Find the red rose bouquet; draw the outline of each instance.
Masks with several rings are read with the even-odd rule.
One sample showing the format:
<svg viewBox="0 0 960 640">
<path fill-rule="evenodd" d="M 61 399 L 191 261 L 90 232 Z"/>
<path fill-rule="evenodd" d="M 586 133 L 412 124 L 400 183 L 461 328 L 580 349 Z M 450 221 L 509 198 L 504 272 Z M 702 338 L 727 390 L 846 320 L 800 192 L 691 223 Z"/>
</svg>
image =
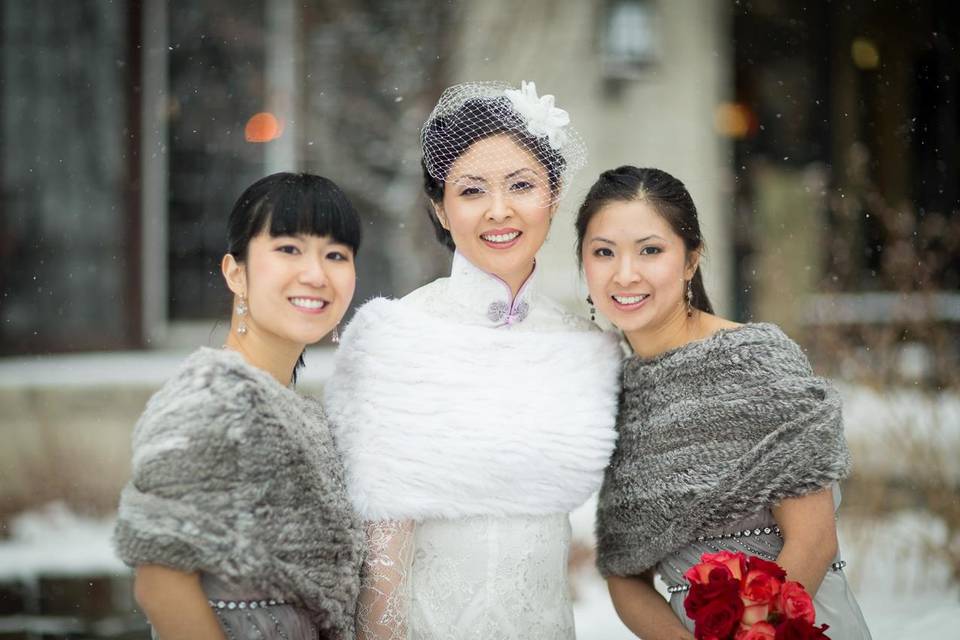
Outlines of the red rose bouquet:
<svg viewBox="0 0 960 640">
<path fill-rule="evenodd" d="M 686 613 L 695 623 L 694 635 L 699 640 L 823 640 L 829 638 L 824 633 L 828 625 L 814 626 L 815 610 L 811 597 L 799 583 L 786 580 L 786 573 L 778 564 L 741 553 L 721 552 L 703 555 L 700 562 L 689 569 L 684 575 L 691 585 L 684 603 Z"/>
</svg>

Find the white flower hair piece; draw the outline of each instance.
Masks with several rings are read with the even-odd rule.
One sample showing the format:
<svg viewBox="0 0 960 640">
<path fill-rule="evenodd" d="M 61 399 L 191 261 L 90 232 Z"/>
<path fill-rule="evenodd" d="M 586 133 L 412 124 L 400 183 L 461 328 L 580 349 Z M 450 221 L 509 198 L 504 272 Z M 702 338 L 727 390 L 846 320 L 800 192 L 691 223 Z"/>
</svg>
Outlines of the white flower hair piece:
<svg viewBox="0 0 960 640">
<path fill-rule="evenodd" d="M 529 198 L 536 194 L 538 204 L 552 206 L 562 198 L 576 173 L 586 164 L 586 146 L 570 124 L 569 113 L 556 107 L 553 95 L 538 96 L 535 83 L 523 81 L 519 87 L 503 82 L 470 82 L 455 85 L 445 89 L 420 132 L 424 169 L 431 178 L 449 184 L 469 186 L 474 194 L 496 188 L 513 198 Z M 501 145 L 485 145 L 482 149 L 473 145 L 500 134 L 508 134 L 513 143 L 538 162 L 537 175 L 513 178 L 517 168 L 516 156 Z"/>
<path fill-rule="evenodd" d="M 550 146 L 559 151 L 567 141 L 567 136 L 564 128 L 569 124 L 570 120 L 568 112 L 555 106 L 555 97 L 550 93 L 538 98 L 535 82 L 522 81 L 520 90 L 508 89 L 503 92 L 509 98 L 517 112 L 526 120 L 528 130 L 535 136 L 548 138 Z"/>
</svg>

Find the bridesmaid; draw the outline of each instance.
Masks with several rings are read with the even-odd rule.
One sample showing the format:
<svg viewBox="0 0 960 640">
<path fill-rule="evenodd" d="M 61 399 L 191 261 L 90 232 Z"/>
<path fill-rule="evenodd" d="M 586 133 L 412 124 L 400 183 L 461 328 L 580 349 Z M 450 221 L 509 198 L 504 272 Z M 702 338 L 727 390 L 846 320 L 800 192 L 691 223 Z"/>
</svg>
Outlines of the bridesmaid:
<svg viewBox="0 0 960 640">
<path fill-rule="evenodd" d="M 135 597 L 152 625 L 154 638 L 174 639 L 259 638 L 352 640 L 354 608 L 359 585 L 362 533 L 344 492 L 343 469 L 320 404 L 292 390 L 304 348 L 334 330 L 352 300 L 355 284 L 354 258 L 360 243 L 360 219 L 335 183 L 318 175 L 278 173 L 256 182 L 241 195 L 229 218 L 228 251 L 222 261 L 223 277 L 234 295 L 232 327 L 223 349 L 200 348 L 188 358 L 176 375 L 150 400 L 134 431 L 132 479 L 122 493 L 114 541 L 118 555 L 136 570 Z"/>
<path fill-rule="evenodd" d="M 841 498 L 837 483 L 849 474 L 850 460 L 843 434 L 839 396 L 829 382 L 814 375 L 801 349 L 774 325 L 761 323 L 740 325 L 715 315 L 705 290 L 699 265 L 703 244 L 695 206 L 683 183 L 661 170 L 628 166 L 604 172 L 588 193 L 576 220 L 578 255 L 585 272 L 592 304 L 623 332 L 634 353 L 625 363 L 617 448 L 605 476 L 598 507 L 598 562 L 621 620 L 638 636 L 648 640 L 692 638 L 693 623 L 684 613 L 685 573 L 705 552 L 740 551 L 780 563 L 791 580 L 799 581 L 814 596 L 818 624 L 829 623 L 828 635 L 835 639 L 866 639 L 871 637 L 845 576 L 836 538 L 835 511 Z M 669 604 L 653 589 L 652 574 L 659 573 L 669 588 Z"/>
</svg>

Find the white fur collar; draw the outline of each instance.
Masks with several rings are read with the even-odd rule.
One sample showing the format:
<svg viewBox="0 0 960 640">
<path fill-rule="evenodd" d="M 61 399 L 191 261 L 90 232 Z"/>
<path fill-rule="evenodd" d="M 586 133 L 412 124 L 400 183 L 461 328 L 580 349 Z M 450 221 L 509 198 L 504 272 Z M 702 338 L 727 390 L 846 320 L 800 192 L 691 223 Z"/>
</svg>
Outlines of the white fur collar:
<svg viewBox="0 0 960 640">
<path fill-rule="evenodd" d="M 374 299 L 360 309 L 344 333 L 335 361 L 335 373 L 326 385 L 326 409 L 346 462 L 348 489 L 355 508 L 366 520 L 452 518 L 486 515 L 545 514 L 572 510 L 598 489 L 615 441 L 615 422 L 621 354 L 616 340 L 608 334 L 568 330 L 521 332 L 464 325 L 433 317 L 402 301 Z"/>
</svg>

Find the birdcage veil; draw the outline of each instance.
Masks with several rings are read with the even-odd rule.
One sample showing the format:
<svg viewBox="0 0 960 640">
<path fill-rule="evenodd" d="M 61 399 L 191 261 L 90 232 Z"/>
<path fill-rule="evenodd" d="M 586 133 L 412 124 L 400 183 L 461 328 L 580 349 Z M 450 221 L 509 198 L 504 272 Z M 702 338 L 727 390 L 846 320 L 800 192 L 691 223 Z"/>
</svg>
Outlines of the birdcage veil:
<svg viewBox="0 0 960 640">
<path fill-rule="evenodd" d="M 452 86 L 444 91 L 421 131 L 424 169 L 433 179 L 449 183 L 477 183 L 480 176 L 488 188 L 506 188 L 511 195 L 522 197 L 537 197 L 540 205 L 551 205 L 560 200 L 566 191 L 574 174 L 586 164 L 586 148 L 579 134 L 570 126 L 568 113 L 554 106 L 554 97 L 550 95 L 538 96 L 534 82 L 522 82 L 520 89 L 504 82 L 470 82 Z M 482 150 L 470 148 L 475 142 L 503 133 L 539 163 L 534 179 L 529 172 L 519 177 L 511 175 L 516 169 L 516 154 L 511 154 L 501 145 L 491 145 Z"/>
</svg>

